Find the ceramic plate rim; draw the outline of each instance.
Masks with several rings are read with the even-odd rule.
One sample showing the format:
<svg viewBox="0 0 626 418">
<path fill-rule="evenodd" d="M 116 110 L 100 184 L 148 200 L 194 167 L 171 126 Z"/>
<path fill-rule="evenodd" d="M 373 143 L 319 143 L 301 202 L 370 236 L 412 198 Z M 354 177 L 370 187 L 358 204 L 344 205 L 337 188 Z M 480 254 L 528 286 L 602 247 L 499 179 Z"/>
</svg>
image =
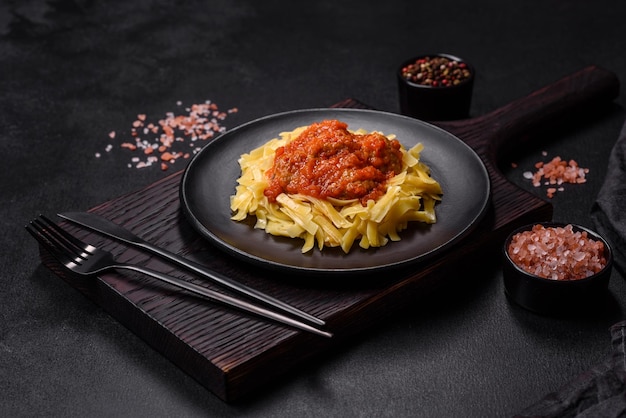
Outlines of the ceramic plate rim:
<svg viewBox="0 0 626 418">
<path fill-rule="evenodd" d="M 429 123 L 417 119 L 378 110 L 346 108 L 313 108 L 289 111 L 273 114 L 250 121 L 227 131 L 203 147 L 192 159 L 184 170 L 180 185 L 179 195 L 184 216 L 196 231 L 219 248 L 244 261 L 267 268 L 291 272 L 338 274 L 369 273 L 423 261 L 447 249 L 469 234 L 483 218 L 490 202 L 491 188 L 488 172 L 482 160 L 474 150 L 453 134 Z M 447 200 L 451 200 L 449 190 L 455 190 L 456 194 L 466 194 L 465 189 L 455 183 L 464 181 L 477 195 L 472 202 L 464 202 L 466 196 L 461 196 L 461 203 L 471 203 L 469 212 L 462 217 L 453 211 L 445 216 L 454 217 L 456 231 L 446 232 L 439 242 L 414 253 L 411 248 L 402 248 L 413 241 L 420 247 L 424 245 L 421 240 L 416 241 L 410 236 L 376 249 L 363 250 L 358 248 L 347 254 L 337 254 L 335 249 L 314 250 L 311 254 L 301 254 L 302 240 L 274 237 L 261 230 L 255 230 L 249 225 L 231 221 L 228 203 L 205 196 L 209 188 L 218 187 L 218 196 L 223 200 L 233 194 L 239 173 L 238 156 L 277 136 L 279 132 L 293 129 L 307 121 L 311 123 L 323 119 L 334 118 L 347 121 L 352 129 L 362 127 L 371 131 L 377 126 L 389 128 L 397 127 L 400 133 L 429 134 L 409 142 L 399 134 L 398 138 L 407 148 L 415 142 L 426 143 L 421 159 L 430 166 L 436 179 L 442 183 L 444 194 L 441 205 L 436 207 L 438 222 L 430 226 L 417 228 L 427 241 L 431 237 L 440 238 L 431 231 L 444 230 L 447 220 L 441 216 Z M 447 178 L 460 173 L 447 173 L 455 168 L 455 164 L 469 166 L 473 180 Z M 222 174 L 213 167 L 229 157 L 233 160 L 224 165 L 232 174 Z M 216 181 L 208 178 L 212 174 L 220 180 L 224 177 L 232 183 Z M 446 149 L 462 155 L 439 155 Z M 269 127 L 274 136 L 260 135 Z M 210 211 L 218 213 L 219 221 L 211 218 Z M 394 256 L 394 249 L 403 251 L 401 256 Z M 450 158 L 455 161 L 443 163 L 443 158 Z M 272 246 L 276 246 L 271 254 L 265 254 Z M 438 171 L 446 178 L 437 178 Z M 372 126 L 354 126 L 355 122 L 364 125 Z M 401 234 L 418 233 L 413 230 Z"/>
</svg>

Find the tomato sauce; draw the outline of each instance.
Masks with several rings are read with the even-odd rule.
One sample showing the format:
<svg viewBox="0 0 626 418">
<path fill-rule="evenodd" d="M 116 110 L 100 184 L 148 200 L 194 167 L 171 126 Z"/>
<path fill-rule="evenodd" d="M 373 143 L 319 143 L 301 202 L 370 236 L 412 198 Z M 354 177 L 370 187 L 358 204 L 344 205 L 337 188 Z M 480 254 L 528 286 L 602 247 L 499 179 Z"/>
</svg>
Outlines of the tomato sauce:
<svg viewBox="0 0 626 418">
<path fill-rule="evenodd" d="M 276 197 L 283 192 L 291 194 L 298 193 L 318 198 L 359 199 L 364 206 L 371 199 L 375 200 L 386 193 L 386 181 L 402 171 L 402 155 L 400 143 L 396 139 L 391 140 L 379 133 L 355 134 L 348 131 L 346 123 L 336 120 L 325 120 L 311 125 L 289 144 L 276 150 L 273 167 L 266 173 L 270 182 L 264 193 L 272 203 L 276 201 Z"/>
</svg>

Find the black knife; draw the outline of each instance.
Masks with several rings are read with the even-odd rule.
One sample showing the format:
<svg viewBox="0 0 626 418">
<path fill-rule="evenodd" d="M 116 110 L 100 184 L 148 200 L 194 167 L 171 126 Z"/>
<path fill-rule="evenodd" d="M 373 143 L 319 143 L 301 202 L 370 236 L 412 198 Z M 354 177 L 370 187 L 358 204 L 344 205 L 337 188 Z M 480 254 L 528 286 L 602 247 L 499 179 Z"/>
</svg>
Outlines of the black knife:
<svg viewBox="0 0 626 418">
<path fill-rule="evenodd" d="M 214 271 L 209 270 L 203 266 L 186 259 L 176 254 L 156 246 L 142 239 L 123 227 L 99 215 L 89 212 L 66 212 L 57 214 L 59 217 L 104 235 L 150 252 L 170 261 L 216 283 L 265 303 L 320 326 L 325 324 L 324 321 L 284 302 L 276 299 L 255 289 L 251 288 Z"/>
</svg>

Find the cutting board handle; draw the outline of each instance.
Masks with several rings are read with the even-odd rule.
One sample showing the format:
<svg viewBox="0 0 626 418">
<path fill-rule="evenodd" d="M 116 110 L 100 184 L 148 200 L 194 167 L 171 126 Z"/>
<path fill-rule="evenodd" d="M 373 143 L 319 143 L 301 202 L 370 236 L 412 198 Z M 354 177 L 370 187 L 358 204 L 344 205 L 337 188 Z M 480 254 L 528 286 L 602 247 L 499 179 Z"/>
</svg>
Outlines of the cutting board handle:
<svg viewBox="0 0 626 418">
<path fill-rule="evenodd" d="M 523 136 L 529 132 L 547 126 L 554 126 L 556 120 L 575 121 L 584 112 L 589 113 L 609 103 L 618 96 L 620 87 L 619 81 L 615 74 L 597 66 L 593 65 L 576 72 L 487 114 L 467 120 L 436 123 L 441 127 L 454 133 L 475 149 L 483 148 L 488 159 L 496 162 L 498 157 L 523 141 Z"/>
</svg>

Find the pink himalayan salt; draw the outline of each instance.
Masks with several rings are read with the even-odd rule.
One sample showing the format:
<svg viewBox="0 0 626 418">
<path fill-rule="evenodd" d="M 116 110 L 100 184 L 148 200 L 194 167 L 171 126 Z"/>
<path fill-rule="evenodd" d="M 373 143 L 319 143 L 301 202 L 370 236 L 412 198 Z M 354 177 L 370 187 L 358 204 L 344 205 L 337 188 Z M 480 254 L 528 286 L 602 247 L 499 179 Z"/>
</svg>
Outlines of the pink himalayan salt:
<svg viewBox="0 0 626 418">
<path fill-rule="evenodd" d="M 551 161 L 545 163 L 540 161 L 535 164 L 536 172 L 534 173 L 527 171 L 523 173 L 524 178 L 531 180 L 534 187 L 540 187 L 543 181 L 545 185 L 549 186 L 546 192 L 548 198 L 553 198 L 557 191 L 565 191 L 561 184 L 568 183 L 579 184 L 587 182 L 585 175 L 589 173 L 589 169 L 580 167 L 576 161 L 572 160 L 567 161 L 556 155 Z"/>
<path fill-rule="evenodd" d="M 512 239 L 507 250 L 510 257 L 516 265 L 529 273 L 543 278 L 555 280 L 574 280 L 588 277 L 602 270 L 606 265 L 606 259 L 604 255 L 604 245 L 602 241 L 596 241 L 588 237 L 587 231 L 574 231 L 571 224 L 561 227 L 546 227 L 537 223 L 532 229 L 515 234 Z"/>
</svg>

